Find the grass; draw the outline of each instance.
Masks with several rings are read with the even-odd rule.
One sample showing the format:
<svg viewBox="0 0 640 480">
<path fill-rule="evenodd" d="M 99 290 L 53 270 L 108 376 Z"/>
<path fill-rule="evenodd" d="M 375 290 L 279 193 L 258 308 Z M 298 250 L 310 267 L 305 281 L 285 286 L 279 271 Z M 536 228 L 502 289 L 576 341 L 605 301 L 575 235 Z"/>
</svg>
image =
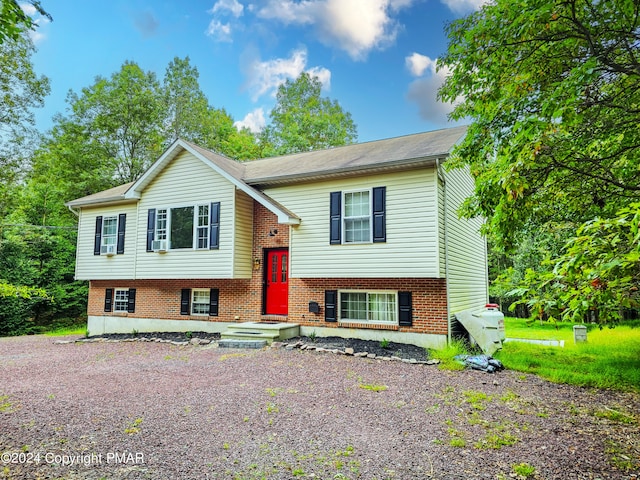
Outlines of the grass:
<svg viewBox="0 0 640 480">
<path fill-rule="evenodd" d="M 79 326 L 61 327 L 47 331 L 44 334 L 48 336 L 62 336 L 79 335 L 84 336 L 87 332 L 86 325 L 77 325 Z"/>
<path fill-rule="evenodd" d="M 524 372 L 536 374 L 551 381 L 588 387 L 605 388 L 627 391 L 640 391 L 640 322 L 636 321 L 618 325 L 614 328 L 590 326 L 585 343 L 574 343 L 572 324 L 560 323 L 556 325 L 535 323 L 529 324 L 524 320 L 507 318 L 505 322 L 506 336 L 512 338 L 531 338 L 565 340 L 565 347 L 552 347 L 520 342 L 509 342 L 504 344 L 502 350 L 495 355 L 508 368 Z"/>
</svg>

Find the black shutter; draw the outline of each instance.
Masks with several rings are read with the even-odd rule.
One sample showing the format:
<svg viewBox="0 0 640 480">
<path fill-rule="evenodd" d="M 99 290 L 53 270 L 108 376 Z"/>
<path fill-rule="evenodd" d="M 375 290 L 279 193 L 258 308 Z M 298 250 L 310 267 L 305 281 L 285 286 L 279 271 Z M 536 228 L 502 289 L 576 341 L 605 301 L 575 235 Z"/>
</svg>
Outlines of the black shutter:
<svg viewBox="0 0 640 480">
<path fill-rule="evenodd" d="M 191 289 L 182 289 L 181 292 L 181 307 L 180 314 L 183 315 L 190 315 L 190 311 Z"/>
<path fill-rule="evenodd" d="M 386 187 L 377 187 L 373 189 L 373 242 L 386 242 L 386 216 L 385 212 L 386 194 Z"/>
<path fill-rule="evenodd" d="M 399 326 L 412 326 L 412 292 L 398 292 L 399 314 Z"/>
<path fill-rule="evenodd" d="M 96 219 L 95 230 L 94 251 L 94 255 L 100 255 L 101 244 L 102 222 L 103 217 L 101 216 L 97 216 Z"/>
<path fill-rule="evenodd" d="M 126 214 L 119 214 L 118 223 L 117 247 L 117 254 L 123 254 L 124 252 L 125 231 L 126 225 Z"/>
<path fill-rule="evenodd" d="M 155 233 L 155 229 L 156 209 L 148 209 L 147 233 L 146 251 L 149 252 L 153 251 L 153 242 Z"/>
<path fill-rule="evenodd" d="M 210 206 L 210 234 L 209 238 L 210 244 L 209 249 L 219 249 L 220 220 L 220 202 L 213 202 Z"/>
<path fill-rule="evenodd" d="M 113 295 L 114 291 L 112 288 L 109 288 L 105 290 L 105 296 L 104 311 L 107 312 L 112 312 L 113 299 Z"/>
<path fill-rule="evenodd" d="M 325 290 L 325 322 L 337 322 L 337 296 L 338 298 L 337 290 Z"/>
<path fill-rule="evenodd" d="M 342 192 L 330 192 L 330 244 L 341 244 L 341 226 L 342 220 L 341 215 L 342 211 L 341 208 Z"/>
<path fill-rule="evenodd" d="M 210 296 L 209 315 L 212 316 L 218 316 L 219 312 L 219 289 L 212 288 L 211 290 L 210 288 Z"/>
<path fill-rule="evenodd" d="M 131 287 L 128 291 L 128 302 L 127 309 L 128 313 L 134 313 L 135 311 L 136 293 L 136 289 Z"/>
</svg>

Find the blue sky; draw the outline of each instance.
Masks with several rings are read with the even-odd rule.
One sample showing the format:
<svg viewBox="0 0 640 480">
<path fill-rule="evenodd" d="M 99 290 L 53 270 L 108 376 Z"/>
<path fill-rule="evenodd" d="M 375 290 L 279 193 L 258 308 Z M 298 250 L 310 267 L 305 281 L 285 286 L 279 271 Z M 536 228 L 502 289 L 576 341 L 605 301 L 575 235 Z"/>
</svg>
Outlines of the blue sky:
<svg viewBox="0 0 640 480">
<path fill-rule="evenodd" d="M 478 9 L 483 0 L 166 0 L 111 0 L 103 3 L 74 0 L 42 0 L 42 6 L 53 16 L 53 23 L 39 18 L 39 27 L 33 36 L 38 51 L 33 58 L 36 71 L 50 77 L 52 90 L 44 108 L 36 111 L 37 125 L 42 131 L 51 128 L 53 114 L 66 112 L 67 91 L 79 92 L 94 83 L 96 76 L 108 77 L 117 72 L 125 61 L 135 61 L 144 71 L 154 71 L 160 80 L 173 57 L 188 57 L 200 73 L 200 85 L 213 107 L 225 109 L 240 124 L 256 130 L 265 124 L 274 105 L 277 86 L 289 78 L 296 78 L 303 70 L 317 75 L 323 83 L 323 94 L 339 102 L 352 116 L 358 128 L 358 142 L 367 141 L 431 130 L 448 126 L 446 114 L 451 107 L 436 102 L 435 94 L 446 72 L 435 72 L 435 61 L 446 49 L 445 23 Z"/>
</svg>

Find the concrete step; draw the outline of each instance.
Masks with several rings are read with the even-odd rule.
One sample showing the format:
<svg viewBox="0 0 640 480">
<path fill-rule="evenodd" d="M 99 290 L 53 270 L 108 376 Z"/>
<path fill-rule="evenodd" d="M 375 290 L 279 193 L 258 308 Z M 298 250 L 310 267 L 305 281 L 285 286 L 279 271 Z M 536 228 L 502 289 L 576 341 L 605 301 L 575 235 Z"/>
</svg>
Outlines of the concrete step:
<svg viewBox="0 0 640 480">
<path fill-rule="evenodd" d="M 279 332 L 263 332 L 244 330 L 238 331 L 233 329 L 229 329 L 221 333 L 221 339 L 254 339 L 258 340 L 260 339 L 267 340 L 270 344 L 273 340 L 277 340 L 279 336 Z"/>
<path fill-rule="evenodd" d="M 254 340 L 232 339 L 223 339 L 218 342 L 219 348 L 237 348 L 256 349 L 260 349 L 265 347 L 269 343 L 265 340 Z"/>
<path fill-rule="evenodd" d="M 221 339 L 260 339 L 265 340 L 269 343 L 275 340 L 285 340 L 294 337 L 299 336 L 299 325 L 297 324 L 282 322 L 267 323 L 259 322 L 245 322 L 231 325 L 221 335 Z"/>
</svg>

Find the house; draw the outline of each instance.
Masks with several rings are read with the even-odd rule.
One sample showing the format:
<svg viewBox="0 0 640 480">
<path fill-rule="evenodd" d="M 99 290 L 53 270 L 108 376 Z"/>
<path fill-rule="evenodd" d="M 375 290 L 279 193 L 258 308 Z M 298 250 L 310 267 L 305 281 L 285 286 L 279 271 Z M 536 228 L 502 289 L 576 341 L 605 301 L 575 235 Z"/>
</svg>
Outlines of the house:
<svg viewBox="0 0 640 480">
<path fill-rule="evenodd" d="M 91 334 L 163 331 L 199 331 L 220 332 L 240 322 L 286 322 L 299 325 L 301 335 L 354 337 L 375 340 L 385 339 L 430 347 L 445 346 L 452 333 L 452 315 L 461 310 L 482 310 L 488 299 L 486 240 L 478 233 L 482 221 L 459 219 L 456 210 L 473 189 L 472 177 L 462 169 L 447 171 L 442 166 L 453 146 L 465 135 L 465 127 L 455 128 L 241 163 L 178 139 L 137 181 L 68 202 L 67 206 L 79 215 L 76 279 L 89 281 L 88 328 Z"/>
</svg>

